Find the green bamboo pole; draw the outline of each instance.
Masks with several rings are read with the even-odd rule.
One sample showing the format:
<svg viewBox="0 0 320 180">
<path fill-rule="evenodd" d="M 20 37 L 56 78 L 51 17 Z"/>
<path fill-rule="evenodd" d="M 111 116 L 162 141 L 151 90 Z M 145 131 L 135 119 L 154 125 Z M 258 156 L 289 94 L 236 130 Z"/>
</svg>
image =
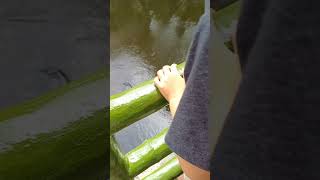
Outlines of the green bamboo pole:
<svg viewBox="0 0 320 180">
<path fill-rule="evenodd" d="M 127 154 L 123 155 L 116 142 L 114 137 L 110 137 L 110 147 L 112 156 L 116 156 L 115 158 L 120 167 L 126 170 L 128 176 L 133 177 L 137 175 L 145 170 L 165 157 L 171 153 L 171 151 L 164 141 L 165 136 L 168 130 L 169 129 L 163 129 L 160 133 L 153 137 L 145 141 L 140 145 L 129 152 Z"/>
<path fill-rule="evenodd" d="M 112 134 L 124 128 L 145 117 L 159 110 L 167 104 L 166 100 L 162 96 L 159 92 L 154 85 L 153 79 L 148 81 L 147 81 L 136 86 L 130 89 L 114 95 L 110 96 L 110 133 Z M 180 71 L 183 71 L 185 63 L 182 63 L 177 66 Z"/>
<path fill-rule="evenodd" d="M 127 169 L 127 167 L 125 163 L 125 157 L 122 153 L 116 141 L 113 136 L 110 136 L 110 175 L 110 179 L 122 180 L 123 179 L 131 179 L 128 174 Z"/>
<path fill-rule="evenodd" d="M 65 127 L 61 127 L 61 129 L 45 133 L 40 133 L 36 136 L 31 136 L 22 141 L 17 144 L 13 143 L 5 149 L 1 149 L 0 154 L 0 179 L 6 180 L 37 179 L 44 179 L 48 180 L 65 179 L 86 179 L 86 177 L 91 175 L 86 173 L 99 173 L 102 177 L 106 177 L 106 172 L 108 155 L 107 153 L 108 143 L 106 140 L 108 133 L 105 128 L 107 125 L 106 110 L 102 110 L 94 113 L 90 116 L 76 121 Z M 12 131 L 11 134 L 20 133 L 16 131 Z"/>
<path fill-rule="evenodd" d="M 156 107 L 156 111 L 161 108 L 166 104 L 161 96 L 157 91 L 154 86 L 152 80 L 150 80 L 122 93 L 115 95 L 111 97 L 110 110 L 111 115 L 110 119 L 111 127 L 111 132 L 113 133 L 125 127 L 146 116 L 155 111 L 154 109 L 150 110 L 151 108 L 146 110 L 147 112 L 143 111 L 149 106 Z M 165 143 L 164 139 L 167 129 L 166 129 L 155 137 L 150 139 L 125 155 L 119 154 L 121 160 L 127 170 L 130 177 L 136 176 L 143 171 L 160 160 L 171 152 Z M 229 28 L 231 24 L 237 17 L 239 5 L 240 4 L 236 3 L 231 5 L 231 8 L 228 7 L 218 12 L 215 15 L 218 20 L 217 23 L 220 28 Z M 130 102 L 131 98 L 132 100 L 137 102 Z M 118 106 L 116 101 L 120 101 Z M 156 144 L 158 146 L 153 146 L 152 144 Z M 128 121 L 131 117 L 133 120 Z M 232 16 L 228 15 L 232 12 Z M 156 102 L 161 100 L 161 103 Z M 225 21 L 218 21 L 222 19 Z M 148 105 L 144 103 L 149 102 Z M 121 112 L 127 112 L 122 114 Z M 122 101 L 125 101 L 125 103 L 121 102 Z M 147 99 L 150 98 L 150 101 Z"/>
<path fill-rule="evenodd" d="M 147 140 L 143 143 L 125 155 L 125 158 L 127 170 L 130 177 L 133 177 L 137 175 L 152 165 L 156 163 L 166 156 L 170 154 L 172 152 L 169 148 L 165 143 L 164 139 L 168 129 L 165 129 L 162 131 L 154 137 Z"/>
<path fill-rule="evenodd" d="M 121 168 L 125 168 L 125 170 L 127 166 L 126 164 L 126 160 L 125 160 L 126 158 L 121 151 L 118 145 L 118 144 L 113 136 L 110 136 L 110 156 L 115 156 L 115 158 L 117 162 L 117 163 Z"/>
<path fill-rule="evenodd" d="M 98 74 L 76 81 L 54 91 L 52 91 L 35 99 L 2 111 L 0 113 L 0 179 L 8 180 L 35 179 L 47 179 L 45 180 L 66 179 L 105 179 L 107 175 L 108 164 L 106 159 L 108 159 L 109 137 L 107 129 L 108 124 L 107 120 L 108 114 L 107 109 L 103 103 L 98 104 L 93 108 L 87 109 L 87 106 L 82 107 L 80 115 L 78 108 L 67 107 L 63 107 L 60 102 L 64 102 L 68 100 L 70 106 L 89 99 L 73 98 L 76 94 L 84 96 L 82 92 L 88 88 L 96 89 L 102 87 L 103 83 L 106 79 L 106 73 Z M 59 119 L 50 118 L 45 116 L 46 112 L 52 112 L 57 111 L 65 113 L 67 116 L 56 115 Z M 64 112 L 60 110 L 66 108 Z M 40 124 L 37 119 L 41 119 Z"/>
<path fill-rule="evenodd" d="M 175 178 L 182 174 L 182 170 L 179 164 L 177 157 L 175 157 L 170 160 L 162 165 L 150 174 L 143 178 L 143 180 L 170 180 Z"/>
<path fill-rule="evenodd" d="M 12 119 L 12 118 L 32 113 L 36 111 L 45 105 L 58 97 L 62 96 L 66 93 L 82 86 L 96 81 L 99 80 L 107 78 L 107 74 L 106 70 L 102 69 L 82 79 L 75 81 L 73 81 L 63 86 L 56 89 L 43 94 L 31 100 L 24 102 L 20 104 L 14 105 L 0 110 L 0 122 L 3 121 Z"/>
<path fill-rule="evenodd" d="M 112 134 L 147 116 L 152 113 L 157 111 L 167 104 L 167 103 L 156 89 L 153 84 L 153 80 L 149 80 L 123 92 L 114 95 L 110 97 L 110 130 L 111 134 Z M 218 28 L 222 31 L 231 31 L 230 29 L 235 27 L 231 25 L 233 25 L 237 19 L 239 13 L 240 3 L 236 2 L 214 13 L 215 22 Z M 230 42 L 231 37 L 229 35 L 225 42 Z M 179 65 L 179 69 L 183 69 L 184 63 Z M 229 43 L 230 49 L 231 47 Z"/>
</svg>

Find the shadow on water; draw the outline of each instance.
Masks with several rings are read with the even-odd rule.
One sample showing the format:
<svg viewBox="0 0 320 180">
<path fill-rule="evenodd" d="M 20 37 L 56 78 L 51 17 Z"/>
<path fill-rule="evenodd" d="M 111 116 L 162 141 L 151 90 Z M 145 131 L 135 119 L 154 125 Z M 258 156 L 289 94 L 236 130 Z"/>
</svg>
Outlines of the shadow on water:
<svg viewBox="0 0 320 180">
<path fill-rule="evenodd" d="M 148 79 L 153 78 L 157 70 L 161 68 L 163 65 L 181 62 L 185 58 L 197 21 L 203 12 L 203 2 L 198 0 L 164 0 L 160 1 L 150 0 L 111 0 L 110 5 L 110 55 L 111 59 L 110 66 L 110 79 L 111 89 L 110 93 L 113 94 L 120 92 Z M 118 142 L 124 154 L 143 142 L 144 140 L 153 136 L 159 132 L 164 128 L 169 126 L 171 119 L 169 112 L 165 108 L 160 111 L 149 116 L 115 134 L 115 137 Z"/>
</svg>

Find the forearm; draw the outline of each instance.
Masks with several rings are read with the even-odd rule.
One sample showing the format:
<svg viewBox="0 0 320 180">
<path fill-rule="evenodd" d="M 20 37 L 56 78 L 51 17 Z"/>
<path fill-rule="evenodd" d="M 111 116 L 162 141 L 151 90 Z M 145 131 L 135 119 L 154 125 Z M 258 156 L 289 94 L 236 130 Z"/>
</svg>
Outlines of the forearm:
<svg viewBox="0 0 320 180">
<path fill-rule="evenodd" d="M 200 179 L 203 180 L 209 180 L 210 178 L 210 172 L 202 169 L 198 167 L 183 159 L 182 157 L 178 156 L 179 163 L 183 171 L 186 175 L 188 177 L 192 180 Z M 169 104 L 170 110 L 172 117 L 174 117 L 178 106 L 182 96 L 182 93 L 181 96 L 175 98 L 170 100 Z"/>
<path fill-rule="evenodd" d="M 156 86 L 159 90 L 165 99 L 168 101 L 170 110 L 172 117 L 175 117 L 176 112 L 183 94 L 185 89 L 185 81 L 176 68 L 176 65 L 173 65 L 169 66 L 164 66 L 163 69 L 162 69 L 157 72 L 157 76 L 154 80 Z M 203 170 L 180 157 L 178 155 L 178 159 L 182 169 L 185 174 L 193 180 L 201 179 L 202 180 L 209 180 L 210 174 L 210 172 Z"/>
<path fill-rule="evenodd" d="M 171 100 L 170 99 L 169 106 L 172 117 L 174 117 L 180 101 L 182 95 L 179 97 L 177 97 Z"/>
<path fill-rule="evenodd" d="M 209 180 L 210 178 L 210 171 L 207 171 L 198 167 L 194 165 L 182 158 L 183 157 L 178 156 L 179 163 L 183 171 L 188 178 L 192 180 Z"/>
</svg>

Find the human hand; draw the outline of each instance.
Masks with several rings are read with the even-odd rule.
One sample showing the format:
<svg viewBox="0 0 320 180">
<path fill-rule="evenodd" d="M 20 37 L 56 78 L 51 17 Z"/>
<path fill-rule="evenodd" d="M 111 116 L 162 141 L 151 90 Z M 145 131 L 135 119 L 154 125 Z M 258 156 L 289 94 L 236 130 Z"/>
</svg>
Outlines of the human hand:
<svg viewBox="0 0 320 180">
<path fill-rule="evenodd" d="M 156 86 L 165 99 L 170 103 L 173 102 L 179 102 L 182 96 L 183 92 L 185 88 L 185 81 L 183 77 L 180 74 L 175 63 L 170 66 L 166 65 L 161 69 L 157 72 L 157 77 L 154 78 L 154 82 Z"/>
</svg>

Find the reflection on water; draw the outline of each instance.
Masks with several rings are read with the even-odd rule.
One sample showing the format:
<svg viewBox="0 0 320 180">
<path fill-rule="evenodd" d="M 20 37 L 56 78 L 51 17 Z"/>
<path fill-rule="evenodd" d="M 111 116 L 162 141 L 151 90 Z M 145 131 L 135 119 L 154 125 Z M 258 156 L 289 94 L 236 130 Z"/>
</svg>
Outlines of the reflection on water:
<svg viewBox="0 0 320 180">
<path fill-rule="evenodd" d="M 185 56 L 197 21 L 203 12 L 203 1 L 195 0 L 121 0 L 111 0 L 110 5 L 110 54 L 111 58 L 110 67 L 110 72 L 111 94 L 120 92 L 137 84 L 153 77 L 156 71 L 164 65 L 181 62 Z M 125 153 L 142 143 L 144 140 L 153 136 L 169 125 L 171 117 L 167 111 L 163 109 L 124 129 L 115 135 L 121 149 Z"/>
</svg>

